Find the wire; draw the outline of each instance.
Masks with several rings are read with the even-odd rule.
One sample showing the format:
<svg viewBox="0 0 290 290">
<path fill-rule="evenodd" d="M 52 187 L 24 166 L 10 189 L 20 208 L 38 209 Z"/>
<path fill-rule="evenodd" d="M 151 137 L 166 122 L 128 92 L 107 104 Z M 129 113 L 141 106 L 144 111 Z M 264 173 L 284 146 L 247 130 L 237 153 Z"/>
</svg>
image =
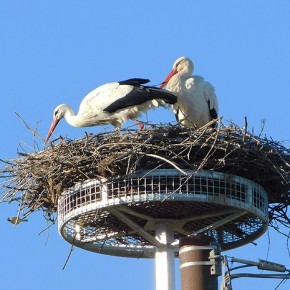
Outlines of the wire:
<svg viewBox="0 0 290 290">
<path fill-rule="evenodd" d="M 281 279 L 281 280 L 275 289 L 276 290 L 281 286 L 281 284 L 286 282 L 286 280 L 290 279 L 290 269 L 288 269 L 283 265 L 273 262 L 262 260 L 260 258 L 258 262 L 242 259 L 237 258 L 233 257 L 223 256 L 223 271 L 222 290 L 232 290 L 232 286 L 231 281 L 237 278 L 260 278 L 277 279 Z M 276 272 L 280 273 L 278 274 L 274 273 L 268 274 L 242 273 L 232 274 L 232 270 L 233 271 L 250 267 L 256 266 L 259 269 L 269 271 Z M 244 265 L 233 267 L 233 263 L 239 263 Z M 231 267 L 229 267 L 229 260 L 231 263 Z M 282 272 L 287 274 L 280 274 Z"/>
</svg>

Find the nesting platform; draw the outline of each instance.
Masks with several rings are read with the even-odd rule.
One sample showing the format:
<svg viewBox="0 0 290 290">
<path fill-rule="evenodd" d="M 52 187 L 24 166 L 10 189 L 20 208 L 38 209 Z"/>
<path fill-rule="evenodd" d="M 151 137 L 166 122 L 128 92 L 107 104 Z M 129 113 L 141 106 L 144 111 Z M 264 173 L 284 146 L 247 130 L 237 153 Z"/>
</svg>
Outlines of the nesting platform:
<svg viewBox="0 0 290 290">
<path fill-rule="evenodd" d="M 111 132 L 86 136 L 78 140 L 60 138 L 54 141 L 44 150 L 31 153 L 21 152 L 19 158 L 3 161 L 4 167 L 0 172 L 0 176 L 3 180 L 1 190 L 1 202 L 19 202 L 19 217 L 24 218 L 38 210 L 43 211 L 45 218 L 53 221 L 53 214 L 58 213 L 60 234 L 70 243 L 92 251 L 115 255 L 137 257 L 153 257 L 155 247 L 161 246 L 156 237 L 156 228 L 160 223 L 167 224 L 172 230 L 173 239 L 171 246 L 176 248 L 180 237 L 201 233 L 211 237 L 219 243 L 224 250 L 240 246 L 256 239 L 270 226 L 283 225 L 290 226 L 287 211 L 290 189 L 290 151 L 281 143 L 260 135 L 256 136 L 245 129 L 234 125 L 226 126 L 221 125 L 216 130 L 206 126 L 197 130 L 167 124 L 153 126 L 143 131 L 125 130 L 119 133 Z"/>
<path fill-rule="evenodd" d="M 160 246 L 155 238 L 157 223 L 165 223 L 173 230 L 174 238 L 173 247 L 178 245 L 178 240 L 182 237 L 199 233 L 205 233 L 219 243 L 224 250 L 243 245 L 256 239 L 267 229 L 268 221 L 268 196 L 262 187 L 247 179 L 218 172 L 208 171 L 193 172 L 189 170 L 181 171 L 174 169 L 158 169 L 150 171 L 140 171 L 122 178 L 116 178 L 107 182 L 97 179 L 78 183 L 72 188 L 63 193 L 59 199 L 58 213 L 59 227 L 60 234 L 69 242 L 87 250 L 107 254 L 131 257 L 155 257 L 156 247 Z"/>
</svg>

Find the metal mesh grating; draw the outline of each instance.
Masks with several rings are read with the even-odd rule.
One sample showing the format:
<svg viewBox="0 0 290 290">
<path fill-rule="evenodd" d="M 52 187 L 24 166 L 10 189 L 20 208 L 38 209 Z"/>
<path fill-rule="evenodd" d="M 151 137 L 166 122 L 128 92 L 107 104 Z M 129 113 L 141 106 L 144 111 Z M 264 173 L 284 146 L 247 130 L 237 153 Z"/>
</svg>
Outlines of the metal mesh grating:
<svg viewBox="0 0 290 290">
<path fill-rule="evenodd" d="M 127 176 L 110 180 L 91 180 L 79 183 L 69 190 L 63 193 L 59 200 L 58 210 L 59 228 L 60 233 L 67 241 L 88 250 L 116 255 L 138 257 L 153 257 L 155 250 L 154 245 L 142 234 L 142 230 L 153 236 L 155 235 L 155 222 L 161 220 L 167 220 L 174 230 L 175 240 L 190 234 L 201 232 L 213 237 L 219 242 L 224 250 L 243 245 L 257 238 L 266 230 L 268 222 L 268 202 L 267 195 L 261 186 L 249 180 L 233 175 L 209 171 L 203 171 L 197 172 L 160 169 L 151 171 L 143 171 Z M 116 210 L 137 226 L 137 230 L 119 218 L 111 209 Z"/>
</svg>

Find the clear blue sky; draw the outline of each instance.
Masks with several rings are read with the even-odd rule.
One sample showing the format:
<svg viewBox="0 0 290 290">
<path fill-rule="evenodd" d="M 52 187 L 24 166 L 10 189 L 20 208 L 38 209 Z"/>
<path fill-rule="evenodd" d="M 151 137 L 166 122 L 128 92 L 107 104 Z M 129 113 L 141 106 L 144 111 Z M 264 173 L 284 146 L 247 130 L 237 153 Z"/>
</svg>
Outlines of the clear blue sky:
<svg viewBox="0 0 290 290">
<path fill-rule="evenodd" d="M 261 119 L 266 119 L 265 134 L 277 140 L 289 140 L 290 74 L 290 0 L 250 0 L 192 1 L 188 0 L 146 1 L 80 1 L 72 0 L 54 1 L 19 0 L 9 1 L 0 0 L 0 49 L 1 113 L 0 117 L 1 139 L 0 158 L 16 158 L 20 143 L 33 147 L 33 136 L 14 113 L 18 112 L 27 123 L 45 137 L 51 121 L 53 109 L 60 103 L 70 104 L 76 111 L 83 96 L 96 87 L 106 82 L 122 80 L 132 77 L 142 77 L 151 79 L 151 85 L 159 84 L 171 69 L 174 60 L 181 56 L 189 56 L 195 63 L 195 74 L 200 74 L 215 86 L 219 101 L 220 111 L 224 121 L 232 120 L 242 127 L 246 115 L 251 128 L 260 133 Z M 26 289 L 32 290 L 101 289 L 109 290 L 120 289 L 154 289 L 154 261 L 112 257 L 75 249 L 65 270 L 61 271 L 71 246 L 58 235 L 56 226 L 42 235 L 37 234 L 47 226 L 41 214 L 32 215 L 28 223 L 14 227 L 6 221 L 6 217 L 16 215 L 16 206 L 0 204 L 0 225 L 1 289 L 9 290 Z M 271 231 L 256 242 L 259 246 L 250 245 L 225 253 L 239 258 L 250 259 L 266 258 L 269 251 L 269 259 L 286 265 L 290 268 L 286 239 Z M 234 289 L 274 289 L 279 280 L 240 279 L 234 282 Z M 65 135 L 71 138 L 81 138 L 85 132 L 97 132 L 111 128 L 110 126 L 79 129 L 70 127 L 65 122 L 61 122 L 55 132 L 56 136 Z M 159 109 L 148 114 L 147 118 L 153 122 L 165 122 L 175 120 L 171 112 Z M 177 286 L 179 290 L 178 264 L 176 260 Z M 279 289 L 289 289 L 290 282 L 282 285 Z M 40 150 L 43 143 L 39 142 Z"/>
</svg>

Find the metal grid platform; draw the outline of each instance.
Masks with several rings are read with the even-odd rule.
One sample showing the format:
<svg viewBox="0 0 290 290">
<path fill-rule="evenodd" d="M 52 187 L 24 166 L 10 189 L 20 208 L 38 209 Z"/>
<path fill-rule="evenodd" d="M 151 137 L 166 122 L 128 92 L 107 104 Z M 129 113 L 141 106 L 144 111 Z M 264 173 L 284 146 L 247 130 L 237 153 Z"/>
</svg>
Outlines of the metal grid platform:
<svg viewBox="0 0 290 290">
<path fill-rule="evenodd" d="M 150 171 L 139 171 L 132 175 L 107 180 L 90 180 L 76 184 L 73 188 L 63 193 L 59 199 L 58 210 L 59 233 L 70 243 L 90 251 L 120 256 L 153 258 L 157 248 L 162 246 L 156 238 L 156 224 L 165 223 L 173 230 L 174 242 L 170 245 L 176 248 L 176 254 L 180 237 L 202 233 L 212 237 L 220 244 L 222 249 L 226 250 L 246 244 L 256 239 L 266 231 L 268 224 L 268 201 L 267 194 L 261 186 L 247 179 L 223 173 L 211 171 L 203 171 L 195 172 L 188 170 L 181 171 L 177 170 L 158 169 Z"/>
</svg>

